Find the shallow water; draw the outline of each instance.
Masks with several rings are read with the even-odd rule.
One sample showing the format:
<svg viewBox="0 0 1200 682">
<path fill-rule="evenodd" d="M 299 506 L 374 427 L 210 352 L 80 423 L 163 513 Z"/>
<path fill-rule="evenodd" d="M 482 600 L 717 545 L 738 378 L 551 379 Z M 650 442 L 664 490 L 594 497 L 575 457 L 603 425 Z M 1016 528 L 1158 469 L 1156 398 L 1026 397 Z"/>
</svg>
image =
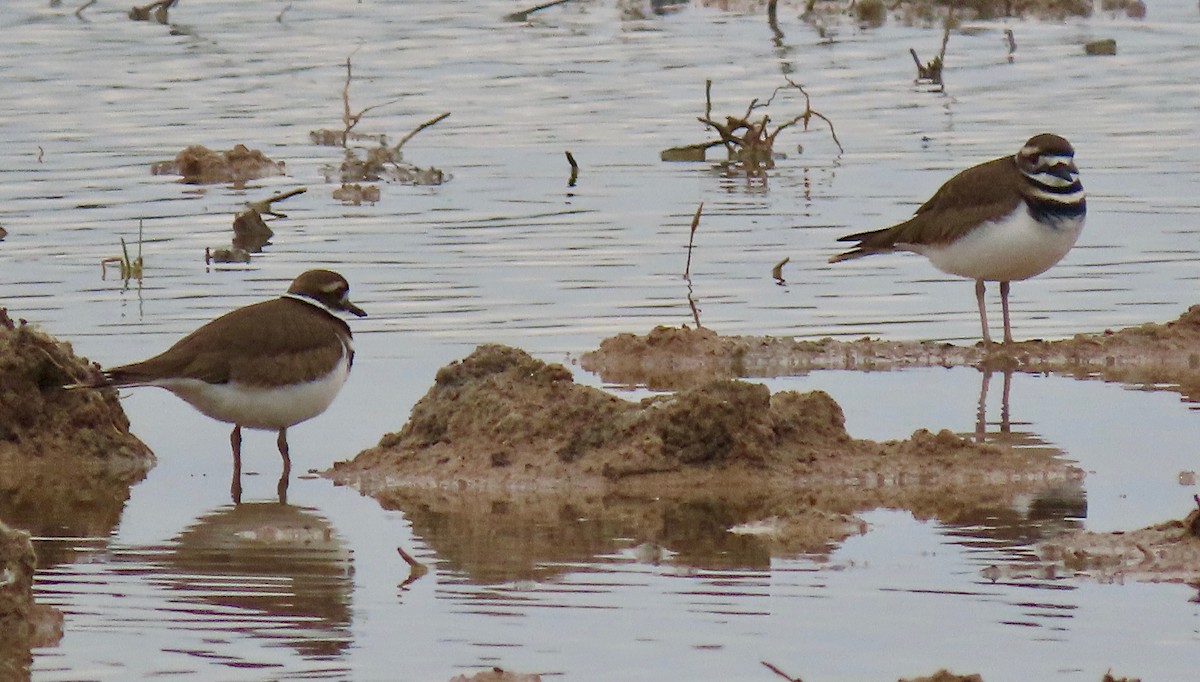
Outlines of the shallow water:
<svg viewBox="0 0 1200 682">
<path fill-rule="evenodd" d="M 0 5 L 0 226 L 0 302 L 106 366 L 145 357 L 225 309 L 276 294 L 298 271 L 321 264 L 343 272 L 370 317 L 356 321 L 357 371 L 327 415 L 292 430 L 293 471 L 322 470 L 398 429 L 439 368 L 484 341 L 515 344 L 549 360 L 566 360 L 614 333 L 693 321 L 682 273 L 691 214 L 705 202 L 690 271 L 703 324 L 723 333 L 972 340 L 979 334 L 970 283 L 941 275 L 917 256 L 891 256 L 829 266 L 837 235 L 900 221 L 957 169 L 1013 150 L 1032 133 L 1053 129 L 1073 141 L 1089 197 L 1089 221 L 1078 246 L 1048 274 L 1013 286 L 1015 335 L 1053 337 L 1174 317 L 1195 301 L 1200 136 L 1195 130 L 1200 18 L 1193 3 L 1154 8 L 1145 22 L 1103 16 L 1063 23 L 994 21 L 950 38 L 946 96 L 914 88 L 909 46 L 926 58 L 940 45 L 940 31 L 890 25 L 871 31 L 842 26 L 828 44 L 784 5 L 776 41 L 759 8 L 724 10 L 695 4 L 661 17 L 627 4 L 578 1 L 534 15 L 530 24 L 503 22 L 511 2 L 243 3 L 181 3 L 170 27 L 128 21 L 124 9 L 97 4 L 82 14 L 32 1 Z M 229 548 L 205 532 L 237 521 L 227 502 L 228 432 L 164 393 L 134 391 L 124 401 L 135 431 L 158 454 L 160 464 L 135 489 L 112 533 L 42 528 L 39 597 L 67 614 L 62 644 L 35 652 L 35 679 L 121 679 L 165 675 L 228 679 L 333 678 L 438 680 L 483 667 L 562 673 L 569 679 L 774 679 L 761 660 L 808 680 L 892 679 L 950 667 L 994 680 L 1098 679 L 1105 670 L 1152 679 L 1186 679 L 1195 670 L 1200 611 L 1188 586 L 1091 584 L 1056 576 L 992 584 L 982 569 L 1028 558 L 1028 543 L 1053 528 L 1127 529 L 1184 515 L 1196 488 L 1178 484 L 1178 472 L 1195 469 L 1196 412 L 1176 395 L 1052 377 L 1014 377 L 1008 430 L 1061 451 L 1088 472 L 1082 488 L 959 524 L 914 519 L 905 511 L 868 512 L 871 530 L 824 555 L 774 556 L 752 541 L 698 560 L 698 546 L 648 547 L 600 520 L 556 517 L 506 530 L 517 540 L 580 526 L 558 553 L 525 557 L 520 571 L 480 543 L 315 478 L 293 480 L 289 508 L 255 505 L 321 531 L 320 547 L 280 543 Z M 843 406 L 855 437 L 902 438 L 919 426 L 974 432 L 981 375 L 962 369 L 869 374 L 832 372 L 769 381 L 772 389 L 827 389 Z M 781 84 L 783 72 L 804 85 L 847 149 L 839 156 L 822 122 L 780 134 L 781 157 L 765 182 L 724 176 L 707 164 L 661 164 L 659 149 L 703 140 L 704 79 L 713 79 L 714 113 L 737 113 Z M 400 99 L 366 114 L 358 129 L 398 137 L 445 110 L 452 117 L 414 137 L 404 148 L 407 160 L 454 176 L 442 187 L 384 186 L 379 203 L 350 208 L 334 201 L 320 171 L 339 151 L 309 143 L 309 130 L 339 126 L 345 58 L 354 52 L 353 109 Z M 187 186 L 147 170 L 192 143 L 223 149 L 241 142 L 287 162 L 289 176 L 253 182 L 248 190 Z M 228 245 L 231 218 L 244 202 L 298 185 L 310 191 L 281 205 L 274 242 L 248 266 L 204 267 L 203 247 Z M 246 499 L 270 501 L 279 464 L 270 435 L 248 434 Z M 135 240 L 142 222 L 147 275 L 141 283 L 101 278 L 101 261 Z M 1118 57 L 1085 58 L 1083 41 L 1116 37 Z M 432 567 L 411 584 L 397 545 Z M 1002 429 L 996 377 L 988 397 L 988 430 Z M 798 115 L 804 103 L 785 93 L 773 120 Z M 569 189 L 566 149 L 581 163 L 579 182 Z M 1020 47 L 1009 65 L 1002 30 L 1012 28 Z M 769 269 L 787 255 L 786 286 L 774 284 Z"/>
</svg>

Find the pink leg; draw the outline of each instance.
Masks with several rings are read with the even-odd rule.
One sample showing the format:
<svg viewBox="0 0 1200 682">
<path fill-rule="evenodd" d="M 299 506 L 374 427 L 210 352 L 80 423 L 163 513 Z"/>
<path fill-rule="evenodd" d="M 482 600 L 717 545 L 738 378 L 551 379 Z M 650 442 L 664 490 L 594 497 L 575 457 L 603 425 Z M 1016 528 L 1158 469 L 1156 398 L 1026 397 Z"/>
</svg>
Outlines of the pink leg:
<svg viewBox="0 0 1200 682">
<path fill-rule="evenodd" d="M 989 345 L 991 341 L 988 326 L 985 302 L 985 284 L 983 280 L 976 280 L 975 290 L 977 299 L 978 309 L 981 321 L 983 341 L 985 345 Z"/>
<path fill-rule="evenodd" d="M 1000 291 L 1001 295 L 1004 329 L 1004 343 L 1009 344 L 1013 343 L 1011 332 L 1009 313 L 1009 302 L 1008 302 L 1010 287 L 1010 282 L 1003 280 L 1000 284 Z"/>
</svg>

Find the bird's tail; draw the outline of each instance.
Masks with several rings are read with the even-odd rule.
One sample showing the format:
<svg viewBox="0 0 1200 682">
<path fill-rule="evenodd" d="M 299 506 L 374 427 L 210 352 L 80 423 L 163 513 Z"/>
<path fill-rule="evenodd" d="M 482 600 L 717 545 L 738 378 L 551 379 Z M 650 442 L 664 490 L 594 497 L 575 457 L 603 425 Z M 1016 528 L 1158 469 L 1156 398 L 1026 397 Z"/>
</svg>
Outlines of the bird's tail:
<svg viewBox="0 0 1200 682">
<path fill-rule="evenodd" d="M 838 238 L 837 242 L 858 242 L 852 249 L 832 256 L 828 262 L 835 263 L 859 258 L 879 253 L 887 253 L 894 250 L 894 245 L 889 238 L 894 228 L 882 228 L 848 235 Z"/>
</svg>

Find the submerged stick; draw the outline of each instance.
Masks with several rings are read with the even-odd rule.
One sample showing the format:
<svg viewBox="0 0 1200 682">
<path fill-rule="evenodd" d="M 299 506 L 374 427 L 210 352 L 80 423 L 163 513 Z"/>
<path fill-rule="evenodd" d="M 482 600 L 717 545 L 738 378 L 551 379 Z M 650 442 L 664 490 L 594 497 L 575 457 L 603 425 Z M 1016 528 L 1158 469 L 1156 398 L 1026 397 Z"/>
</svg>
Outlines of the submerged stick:
<svg viewBox="0 0 1200 682">
<path fill-rule="evenodd" d="M 417 560 L 407 553 L 403 548 L 398 546 L 397 551 L 400 556 L 408 565 L 410 569 L 408 577 L 399 585 L 399 589 L 404 590 L 412 583 L 424 575 L 428 572 L 428 567 Z"/>
<path fill-rule="evenodd" d="M 785 281 L 782 275 L 782 268 L 790 261 L 790 257 L 785 257 L 773 267 L 771 273 L 776 282 L 781 285 L 785 284 Z"/>
<path fill-rule="evenodd" d="M 578 177 L 579 167 L 571 152 L 569 150 L 565 152 L 567 160 L 570 165 L 571 170 L 568 183 L 568 187 L 574 187 Z"/>
</svg>

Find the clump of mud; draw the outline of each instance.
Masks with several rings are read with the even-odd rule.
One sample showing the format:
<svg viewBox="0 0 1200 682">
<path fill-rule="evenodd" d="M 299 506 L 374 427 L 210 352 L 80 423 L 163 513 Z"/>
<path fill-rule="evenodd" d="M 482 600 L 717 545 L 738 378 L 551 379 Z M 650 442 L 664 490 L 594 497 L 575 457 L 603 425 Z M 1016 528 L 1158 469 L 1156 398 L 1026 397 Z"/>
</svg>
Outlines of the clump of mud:
<svg viewBox="0 0 1200 682">
<path fill-rule="evenodd" d="M 840 406 L 822 391 L 771 393 L 765 386 L 727 379 L 711 381 L 676 393 L 632 402 L 575 382 L 567 368 L 538 361 L 519 349 L 487 344 L 438 372 L 434 386 L 413 408 L 407 424 L 349 462 L 339 462 L 325 475 L 375 496 L 386 507 L 403 509 L 417 528 L 429 512 L 431 522 L 445 525 L 453 519 L 492 538 L 503 537 L 521 511 L 504 518 L 494 508 L 521 509 L 542 505 L 534 519 L 587 517 L 612 524 L 582 551 L 588 557 L 612 537 L 633 537 L 679 547 L 713 546 L 736 541 L 786 551 L 822 551 L 832 542 L 863 530 L 854 512 L 886 506 L 909 509 L 919 516 L 956 519 L 1045 487 L 1049 482 L 1077 479 L 1079 472 L 1045 451 L 978 444 L 948 432 L 917 431 L 908 439 L 880 443 L 849 436 Z M 570 544 L 557 536 L 542 543 L 523 535 L 517 545 L 464 564 L 483 566 L 501 556 L 521 557 L 544 551 L 560 559 Z M 693 519 L 698 508 L 713 514 L 697 522 L 716 539 L 700 543 L 672 535 L 681 513 Z M 436 545 L 437 528 L 426 528 L 421 534 Z M 455 549 L 438 548 L 441 555 L 454 557 Z"/>
<path fill-rule="evenodd" d="M 553 481 L 579 487 L 641 477 L 666 478 L 688 485 L 718 472 L 769 478 L 790 477 L 796 482 L 845 481 L 863 477 L 942 477 L 955 469 L 968 476 L 1003 475 L 1030 463 L 1022 452 L 971 442 L 946 431 L 935 434 L 921 429 L 905 440 L 880 443 L 852 438 L 845 429 L 842 408 L 823 391 L 771 393 L 765 386 L 727 379 L 713 380 L 671 395 L 653 396 L 635 404 L 591 387 L 576 384 L 566 367 L 537 361 L 522 350 L 497 345 L 483 345 L 465 359 L 439 370 L 434 387 L 417 403 L 401 431 L 383 436 L 378 446 L 360 453 L 352 463 L 338 463 L 333 473 L 346 478 L 353 472 L 381 472 L 411 480 L 537 486 Z"/>
<path fill-rule="evenodd" d="M 458 675 L 450 679 L 449 682 L 541 682 L 542 678 L 540 674 L 516 673 L 504 670 L 495 666 L 492 670 L 481 671 L 470 676 L 464 675 Z"/>
<path fill-rule="evenodd" d="M 1039 543 L 1036 548 L 1039 557 L 1059 572 L 1092 578 L 1100 582 L 1119 583 L 1127 581 L 1148 582 L 1183 582 L 1200 585 L 1200 510 L 1194 510 L 1182 520 L 1174 520 L 1134 531 L 1105 533 L 1082 531 L 1067 533 Z"/>
<path fill-rule="evenodd" d="M 131 484 L 143 478 L 155 460 L 148 448 L 129 432 L 129 423 L 113 390 L 64 390 L 64 384 L 87 383 L 98 378 L 98 370 L 73 354 L 70 345 L 56 340 L 21 321 L 15 324 L 0 308 L 0 519 L 37 532 L 49 528 L 67 528 L 106 534 L 116 522 Z M 82 527 L 82 519 L 94 519 Z"/>
<path fill-rule="evenodd" d="M 1055 341 L 1033 340 L 1009 344 L 962 346 L 939 342 L 889 341 L 867 338 L 847 342 L 828 338 L 812 341 L 766 336 L 722 336 L 707 328 L 657 327 L 646 335 L 622 334 L 604 340 L 597 350 L 580 357 L 581 367 L 599 375 L 608 383 L 666 388 L 694 385 L 717 378 L 788 376 L 823 369 L 884 370 L 911 367 L 975 366 L 985 370 L 1059 373 L 1079 378 L 1096 377 L 1132 384 L 1175 387 L 1186 397 L 1200 397 L 1200 305 L 1196 305 L 1174 320 L 1161 325 L 1153 323 Z"/>
<path fill-rule="evenodd" d="M 361 150 L 354 148 L 346 148 L 341 164 L 337 166 L 326 165 L 321 168 L 327 182 L 341 182 L 343 194 L 347 186 L 364 182 L 387 181 L 408 185 L 427 186 L 441 185 L 449 179 L 449 175 L 436 167 L 422 168 L 405 161 L 402 154 L 398 148 L 382 145 Z M 335 190 L 335 199 L 346 200 L 336 195 L 339 190 Z"/>
<path fill-rule="evenodd" d="M 180 151 L 173 160 L 156 163 L 151 166 L 151 173 L 155 175 L 180 175 L 186 184 L 200 184 L 232 183 L 240 188 L 249 180 L 285 174 L 285 163 L 273 161 L 260 151 L 250 149 L 241 143 L 224 152 L 213 151 L 201 145 L 191 145 Z"/>
<path fill-rule="evenodd" d="M 931 675 L 913 678 L 903 678 L 898 682 L 983 682 L 982 676 L 978 674 L 960 675 L 955 674 L 945 669 L 942 669 Z"/>
</svg>

